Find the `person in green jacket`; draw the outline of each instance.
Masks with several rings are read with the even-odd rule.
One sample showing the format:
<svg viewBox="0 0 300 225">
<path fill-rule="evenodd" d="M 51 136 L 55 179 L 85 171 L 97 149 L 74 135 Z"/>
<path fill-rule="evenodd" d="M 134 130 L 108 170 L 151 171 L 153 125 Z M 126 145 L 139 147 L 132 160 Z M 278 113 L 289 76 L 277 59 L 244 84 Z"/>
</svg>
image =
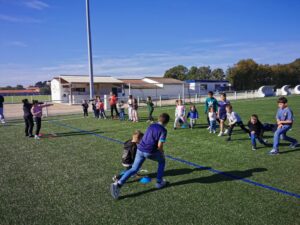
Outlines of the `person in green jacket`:
<svg viewBox="0 0 300 225">
<path fill-rule="evenodd" d="M 213 92 L 211 91 L 208 92 L 208 97 L 206 98 L 205 105 L 205 114 L 207 115 L 207 119 L 208 127 L 207 129 L 210 129 L 210 123 L 208 115 L 208 110 L 211 106 L 212 108 L 213 106 L 214 112 L 217 112 L 218 108 L 218 102 L 213 96 Z"/>
<path fill-rule="evenodd" d="M 146 101 L 148 113 L 148 121 L 146 122 L 153 122 L 154 120 L 154 118 L 152 116 L 154 109 L 154 105 L 150 96 L 147 97 L 147 103 Z"/>
</svg>

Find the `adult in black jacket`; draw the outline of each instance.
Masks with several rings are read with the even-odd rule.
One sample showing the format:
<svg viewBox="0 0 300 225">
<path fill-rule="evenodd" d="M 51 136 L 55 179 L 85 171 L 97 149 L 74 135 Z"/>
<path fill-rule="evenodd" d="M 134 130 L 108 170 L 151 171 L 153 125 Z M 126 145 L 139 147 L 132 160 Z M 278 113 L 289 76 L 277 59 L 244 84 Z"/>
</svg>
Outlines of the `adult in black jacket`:
<svg viewBox="0 0 300 225">
<path fill-rule="evenodd" d="M 4 112 L 3 108 L 4 104 L 3 105 L 4 101 L 4 98 L 1 94 L 0 97 L 0 122 L 4 124 L 5 122 Z"/>
<path fill-rule="evenodd" d="M 34 124 L 33 119 L 33 115 L 31 111 L 33 104 L 29 103 L 28 99 L 24 99 L 22 100 L 23 104 L 23 111 L 24 113 L 23 117 L 25 122 L 25 136 L 28 137 L 34 137 L 33 133 L 32 135 Z"/>
</svg>

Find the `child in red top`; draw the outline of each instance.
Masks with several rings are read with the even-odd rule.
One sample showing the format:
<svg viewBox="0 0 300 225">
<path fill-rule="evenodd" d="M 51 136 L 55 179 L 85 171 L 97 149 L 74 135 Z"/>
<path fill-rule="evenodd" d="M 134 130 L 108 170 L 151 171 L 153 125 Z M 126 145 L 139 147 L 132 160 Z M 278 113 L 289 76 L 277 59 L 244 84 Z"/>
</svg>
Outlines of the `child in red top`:
<svg viewBox="0 0 300 225">
<path fill-rule="evenodd" d="M 96 105 L 97 110 L 99 110 L 99 118 L 106 119 L 105 109 L 104 108 L 104 104 L 102 100 L 99 100 Z"/>
</svg>

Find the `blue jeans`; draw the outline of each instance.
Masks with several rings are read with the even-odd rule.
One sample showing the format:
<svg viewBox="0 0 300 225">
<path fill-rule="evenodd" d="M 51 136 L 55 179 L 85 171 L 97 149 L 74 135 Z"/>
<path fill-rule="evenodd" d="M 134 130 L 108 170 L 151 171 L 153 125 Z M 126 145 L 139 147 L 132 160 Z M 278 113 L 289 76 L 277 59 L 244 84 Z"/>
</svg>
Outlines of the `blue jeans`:
<svg viewBox="0 0 300 225">
<path fill-rule="evenodd" d="M 210 121 L 210 131 L 216 131 L 216 120 L 212 121 Z"/>
<path fill-rule="evenodd" d="M 120 111 L 119 116 L 120 121 L 121 120 L 125 120 L 125 112 L 124 111 Z"/>
<path fill-rule="evenodd" d="M 148 153 L 137 150 L 137 151 L 134 162 L 131 169 L 125 172 L 124 174 L 118 182 L 121 185 L 123 185 L 131 176 L 136 174 L 140 169 L 142 165 L 146 158 L 158 162 L 157 178 L 157 182 L 160 183 L 162 180 L 164 174 L 165 162 L 165 158 L 163 154 L 159 151 L 156 152 L 151 154 L 152 153 Z"/>
<path fill-rule="evenodd" d="M 280 139 L 280 137 L 284 140 L 288 141 L 292 143 L 296 143 L 297 141 L 297 140 L 287 136 L 286 134 L 289 129 L 291 129 L 291 126 L 289 125 L 284 125 L 280 128 L 277 128 L 277 129 L 274 134 L 273 146 L 273 150 L 274 149 L 278 150 Z"/>
<path fill-rule="evenodd" d="M 251 133 L 251 140 L 252 146 L 255 146 L 256 148 L 256 138 L 261 144 L 266 145 L 266 144 L 262 138 L 258 136 L 254 133 Z"/>
</svg>

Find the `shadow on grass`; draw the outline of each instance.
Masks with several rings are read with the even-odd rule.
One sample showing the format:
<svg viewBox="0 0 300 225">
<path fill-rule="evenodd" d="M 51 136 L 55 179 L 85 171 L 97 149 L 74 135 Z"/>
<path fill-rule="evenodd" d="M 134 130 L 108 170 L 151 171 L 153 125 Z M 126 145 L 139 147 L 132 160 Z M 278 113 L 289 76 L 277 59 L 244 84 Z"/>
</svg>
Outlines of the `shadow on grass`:
<svg viewBox="0 0 300 225">
<path fill-rule="evenodd" d="M 300 151 L 300 149 L 298 146 L 297 148 L 290 150 L 284 151 L 280 151 L 280 154 L 284 154 L 291 153 L 295 152 Z"/>
<path fill-rule="evenodd" d="M 173 183 L 169 183 L 165 188 L 167 188 L 184 185 L 192 184 L 196 183 L 205 184 L 211 184 L 215 183 L 232 181 L 244 179 L 250 177 L 255 173 L 260 172 L 264 172 L 268 170 L 265 168 L 252 168 L 254 169 L 250 169 L 242 171 L 236 170 L 232 171 L 222 172 L 205 177 L 200 177 L 186 180 L 178 181 Z M 121 199 L 129 198 L 133 197 L 137 197 L 141 195 L 157 191 L 160 189 L 153 188 L 148 190 L 147 190 L 127 195 L 119 197 Z"/>
</svg>

